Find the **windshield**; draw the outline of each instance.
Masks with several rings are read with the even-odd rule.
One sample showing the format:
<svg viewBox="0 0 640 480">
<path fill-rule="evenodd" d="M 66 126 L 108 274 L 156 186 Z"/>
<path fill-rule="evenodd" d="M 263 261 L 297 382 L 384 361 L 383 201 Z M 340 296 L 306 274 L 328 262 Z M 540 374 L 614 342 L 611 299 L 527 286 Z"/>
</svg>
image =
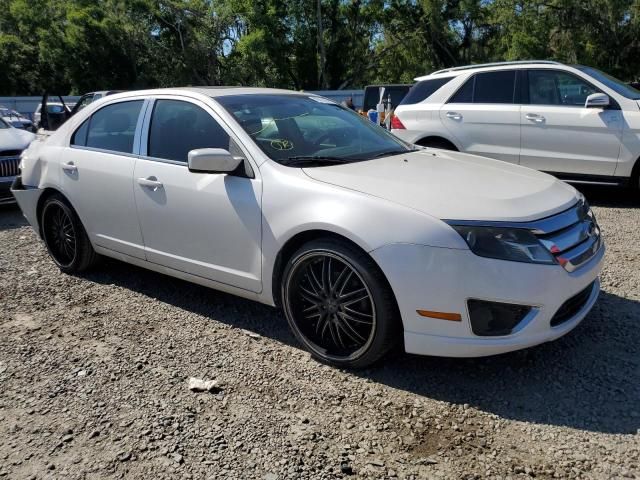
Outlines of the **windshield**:
<svg viewBox="0 0 640 480">
<path fill-rule="evenodd" d="M 11 127 L 4 121 L 4 120 L 0 118 L 0 129 L 7 129 Z"/>
<path fill-rule="evenodd" d="M 640 91 L 621 81 L 601 71 L 591 67 L 580 66 L 576 66 L 578 69 L 602 83 L 624 97 L 635 100 L 640 100 Z"/>
<path fill-rule="evenodd" d="M 387 154 L 402 153 L 412 150 L 409 146 L 386 131 L 354 112 L 321 97 L 314 97 L 302 95 L 249 94 L 243 95 L 220 96 L 215 98 L 238 122 L 268 157 L 280 163 L 287 164 L 289 160 L 302 159 L 330 159 L 337 163 L 367 160 Z"/>
</svg>

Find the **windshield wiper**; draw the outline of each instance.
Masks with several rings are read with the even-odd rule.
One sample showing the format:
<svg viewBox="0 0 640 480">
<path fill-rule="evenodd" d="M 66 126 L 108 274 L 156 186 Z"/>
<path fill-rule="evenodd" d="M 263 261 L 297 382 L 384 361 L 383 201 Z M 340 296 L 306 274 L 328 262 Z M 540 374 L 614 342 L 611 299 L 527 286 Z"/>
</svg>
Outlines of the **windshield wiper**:
<svg viewBox="0 0 640 480">
<path fill-rule="evenodd" d="M 378 153 L 371 157 L 372 158 L 377 158 L 386 156 L 390 156 L 404 154 L 409 153 L 414 151 L 416 150 L 400 150 L 402 151 L 397 150 L 393 150 L 391 151 L 386 151 Z"/>
<path fill-rule="evenodd" d="M 299 163 L 318 163 L 339 164 L 348 163 L 353 160 L 342 157 L 324 156 L 293 156 L 285 159 L 277 160 L 282 164 L 288 166 L 293 165 Z"/>
</svg>

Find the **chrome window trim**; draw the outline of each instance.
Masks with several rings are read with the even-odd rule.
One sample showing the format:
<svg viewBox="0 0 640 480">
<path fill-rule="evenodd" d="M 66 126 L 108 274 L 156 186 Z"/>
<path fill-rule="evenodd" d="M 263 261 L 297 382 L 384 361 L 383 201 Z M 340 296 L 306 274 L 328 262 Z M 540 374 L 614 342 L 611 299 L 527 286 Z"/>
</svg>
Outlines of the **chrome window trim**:
<svg viewBox="0 0 640 480">
<path fill-rule="evenodd" d="M 148 145 L 151 120 L 156 102 L 160 100 L 167 100 L 182 101 L 196 106 L 203 110 L 216 122 L 243 153 L 242 158 L 246 163 L 247 175 L 251 180 L 256 178 L 257 163 L 249 151 L 246 145 L 242 142 L 233 129 L 224 118 L 217 110 L 217 108 L 224 110 L 224 108 L 208 96 L 208 99 L 214 101 L 215 107 L 204 101 L 194 98 L 185 96 L 170 94 L 159 94 L 149 99 L 142 122 L 142 127 L 139 133 L 139 158 L 147 160 L 183 166 L 188 167 L 188 163 L 179 161 L 154 157 L 148 155 Z"/>
<path fill-rule="evenodd" d="M 176 165 L 185 167 L 186 168 L 188 167 L 188 163 L 186 162 L 177 161 L 168 159 L 166 159 L 144 155 L 140 155 L 136 158 L 139 158 L 141 160 L 153 161 L 156 162 Z"/>
<path fill-rule="evenodd" d="M 151 116 L 154 110 L 156 98 L 149 98 L 147 106 L 143 118 L 142 127 L 139 133 L 139 156 L 148 159 L 156 159 L 153 157 L 148 157 L 148 143 L 150 124 Z"/>
<path fill-rule="evenodd" d="M 141 132 L 143 128 L 144 119 L 150 103 L 152 103 L 152 100 L 147 98 L 144 101 L 139 114 L 134 133 L 133 154 L 137 156 L 140 155 L 141 147 Z"/>
<path fill-rule="evenodd" d="M 138 158 L 138 154 L 122 152 L 104 149 L 92 147 L 73 145 L 69 145 L 69 148 L 89 151 L 108 154 L 114 155 L 123 156 L 134 158 Z"/>
<path fill-rule="evenodd" d="M 114 101 L 103 106 L 91 113 L 87 118 L 80 120 L 78 124 L 71 129 L 71 133 L 67 135 L 67 143 L 69 148 L 92 151 L 103 153 L 133 157 L 137 157 L 136 148 L 136 142 L 139 137 L 139 130 L 146 106 L 149 99 L 136 97 L 132 99 L 125 99 L 121 101 Z M 91 121 L 94 115 L 105 108 L 122 103 L 134 102 L 137 101 L 142 101 L 141 107 L 136 124 L 136 128 L 134 131 L 134 139 L 131 153 L 86 146 L 87 145 L 76 145 L 71 143 L 77 131 L 83 126 L 85 122 L 89 122 L 88 125 L 87 136 L 84 142 L 88 141 L 88 136 L 91 126 Z"/>
</svg>

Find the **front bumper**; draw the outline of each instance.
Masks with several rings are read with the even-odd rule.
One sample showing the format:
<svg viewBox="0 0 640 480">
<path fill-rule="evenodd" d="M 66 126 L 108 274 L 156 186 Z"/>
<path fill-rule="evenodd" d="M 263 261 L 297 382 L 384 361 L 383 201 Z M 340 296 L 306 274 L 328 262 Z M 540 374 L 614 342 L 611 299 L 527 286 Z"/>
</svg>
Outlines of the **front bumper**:
<svg viewBox="0 0 640 480">
<path fill-rule="evenodd" d="M 405 350 L 409 353 L 453 357 L 478 357 L 508 352 L 529 347 L 559 338 L 577 326 L 595 304 L 599 291 L 598 275 L 602 267 L 605 250 L 604 244 L 592 259 L 570 274 L 559 265 L 538 265 L 490 259 L 477 256 L 470 251 L 404 244 L 386 245 L 370 253 L 385 273 L 395 294 L 401 314 L 404 328 Z M 532 306 L 532 310 L 509 335 L 491 337 L 475 335 L 472 331 L 467 305 L 467 299 L 474 299 Z M 565 302 L 591 285 L 592 287 L 586 302 L 567 319 L 557 326 L 551 326 L 551 320 Z M 417 310 L 458 313 L 462 321 L 442 320 L 418 315 Z"/>
<path fill-rule="evenodd" d="M 32 187 L 25 187 L 22 183 L 21 177 L 17 175 L 11 186 L 10 191 L 17 202 L 25 217 L 36 232 L 40 232 L 39 228 L 37 214 L 37 207 L 40 196 L 42 195 L 43 189 Z"/>
</svg>

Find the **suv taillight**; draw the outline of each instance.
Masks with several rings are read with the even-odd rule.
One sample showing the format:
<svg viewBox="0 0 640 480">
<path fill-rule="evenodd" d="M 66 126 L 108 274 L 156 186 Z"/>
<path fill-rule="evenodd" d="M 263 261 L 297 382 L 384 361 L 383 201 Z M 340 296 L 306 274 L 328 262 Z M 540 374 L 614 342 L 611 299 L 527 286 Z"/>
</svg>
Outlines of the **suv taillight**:
<svg viewBox="0 0 640 480">
<path fill-rule="evenodd" d="M 392 116 L 391 123 L 391 129 L 406 129 L 406 128 L 400 120 L 397 115 L 393 114 Z"/>
</svg>

